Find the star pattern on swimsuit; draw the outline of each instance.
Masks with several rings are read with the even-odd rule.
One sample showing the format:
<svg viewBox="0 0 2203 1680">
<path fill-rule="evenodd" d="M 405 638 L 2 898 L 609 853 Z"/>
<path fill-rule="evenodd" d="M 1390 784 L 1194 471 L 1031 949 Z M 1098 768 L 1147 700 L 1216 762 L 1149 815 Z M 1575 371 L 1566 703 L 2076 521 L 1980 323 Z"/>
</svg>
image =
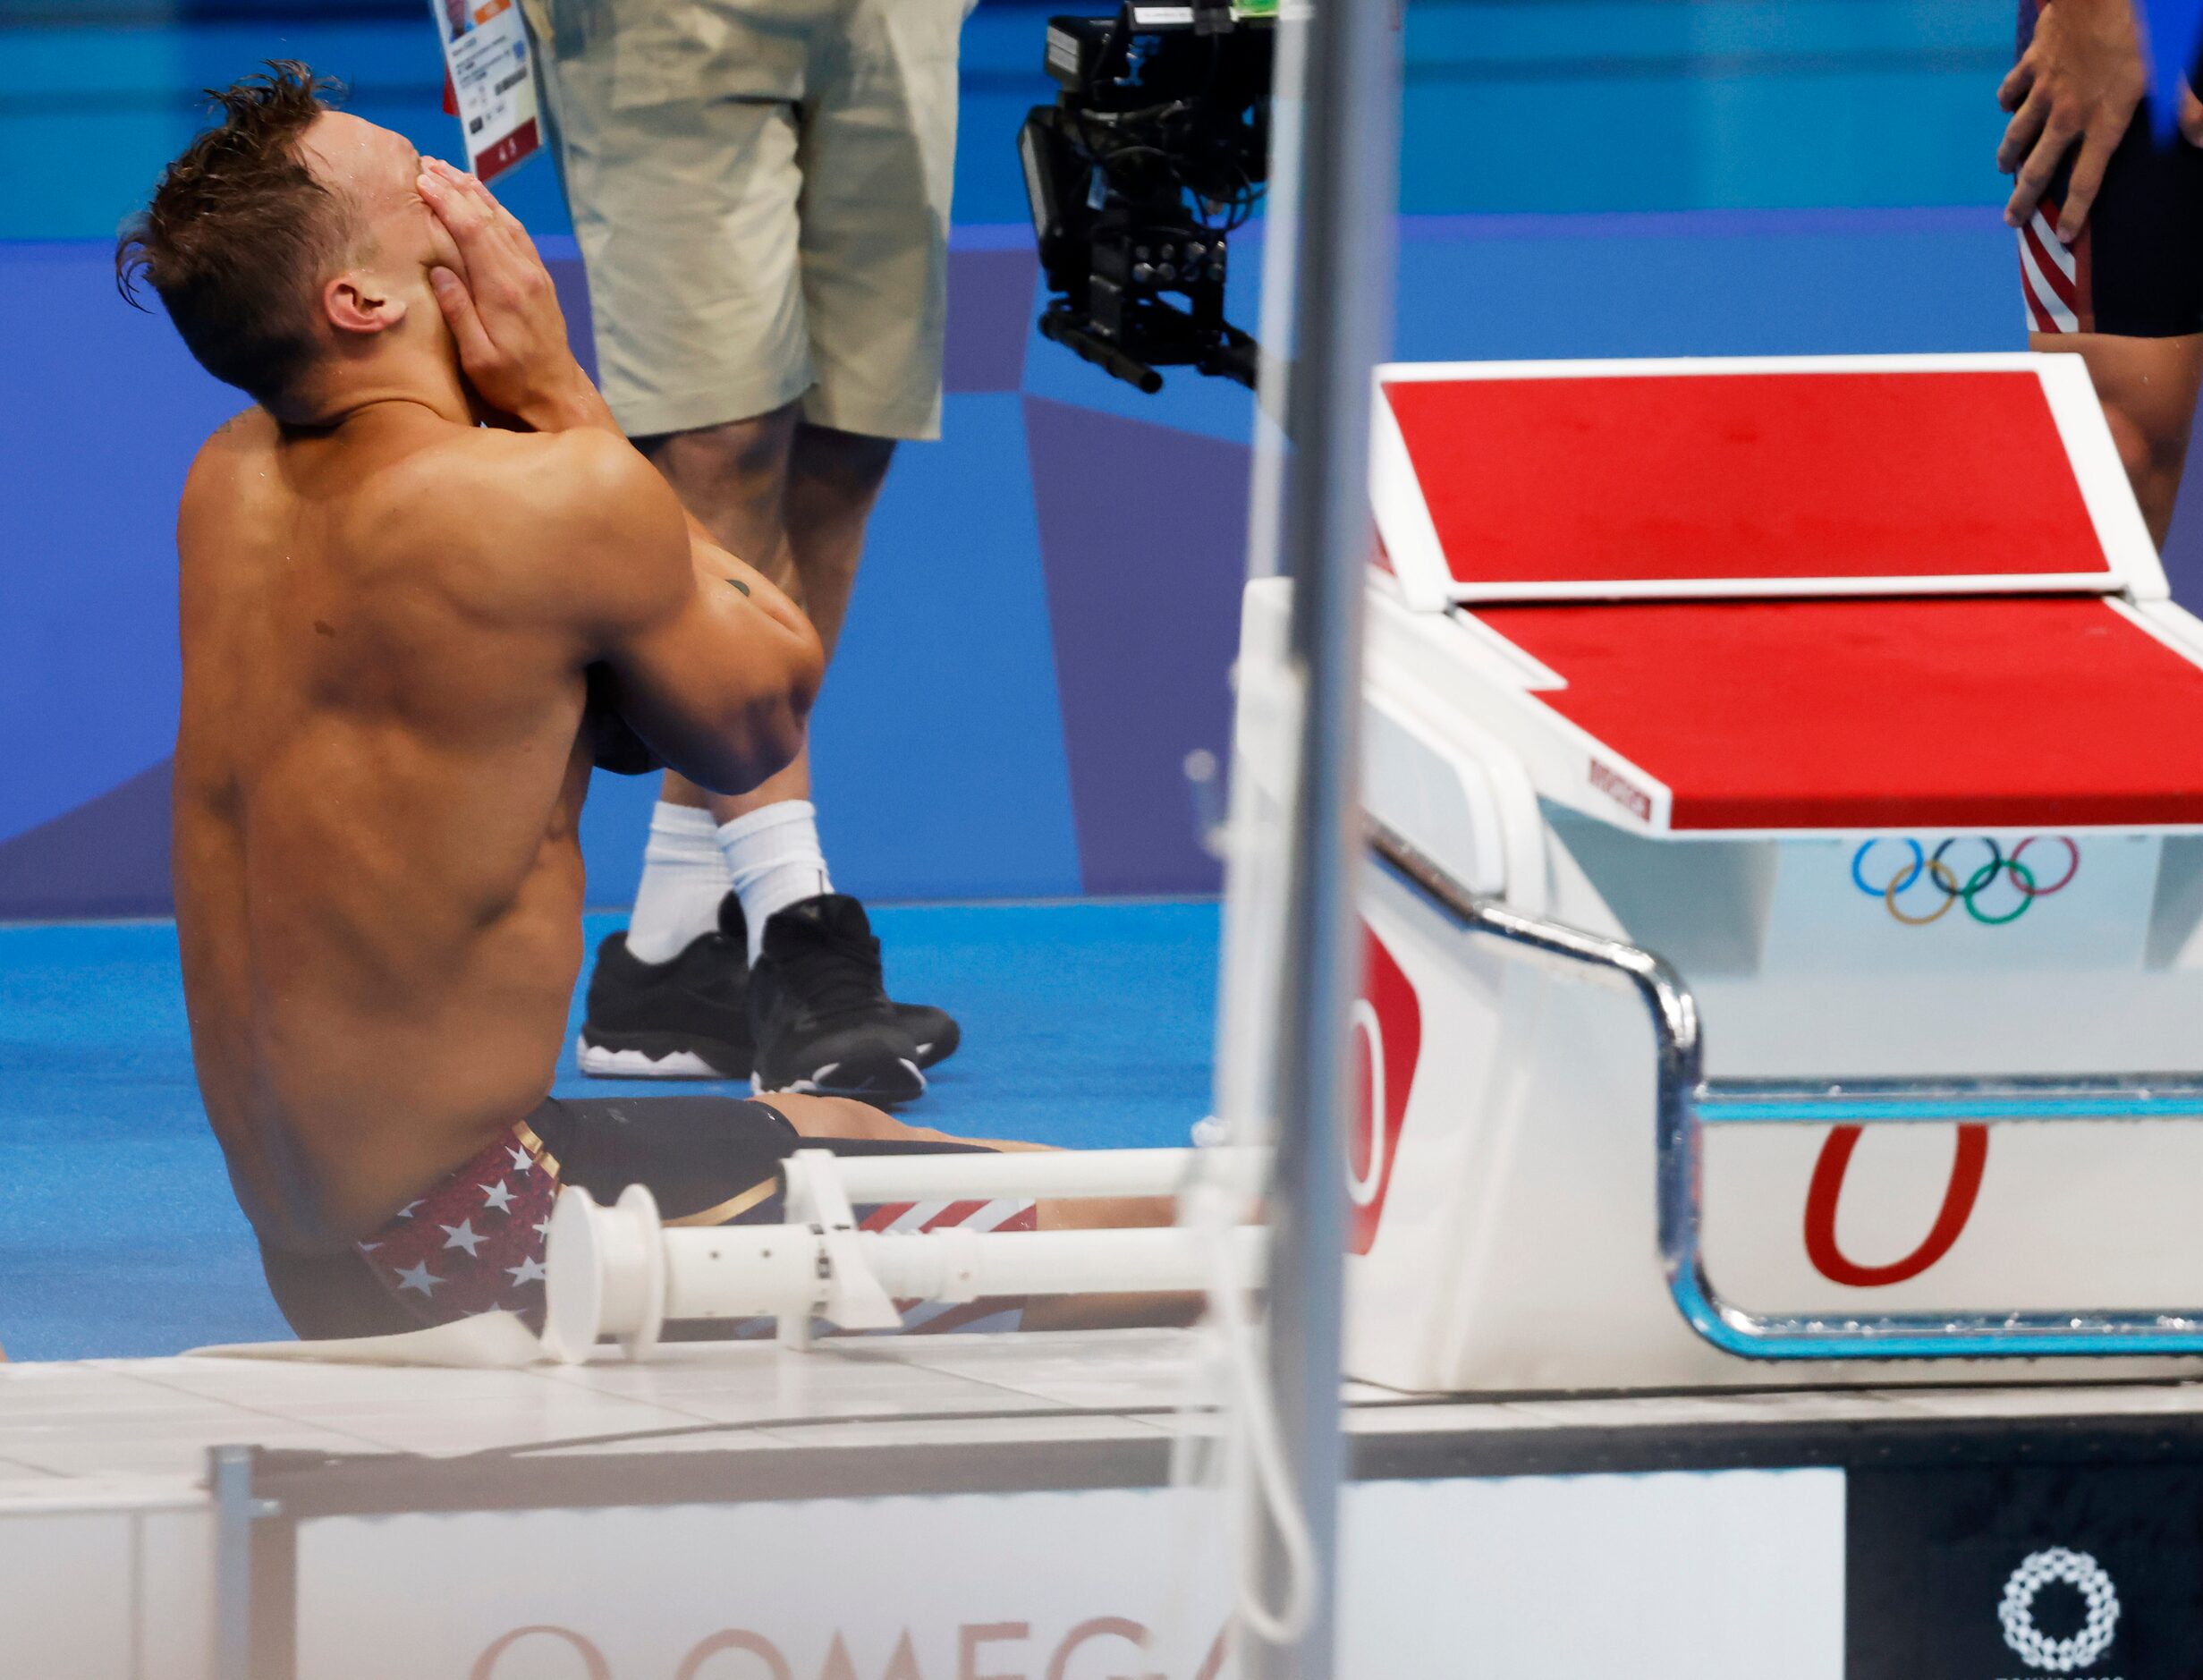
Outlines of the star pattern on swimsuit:
<svg viewBox="0 0 2203 1680">
<path fill-rule="evenodd" d="M 439 1226 L 445 1235 L 446 1241 L 444 1246 L 447 1249 L 463 1249 L 470 1258 L 478 1254 L 482 1237 L 472 1230 L 470 1219 L 455 1226 Z"/>
<path fill-rule="evenodd" d="M 488 1142 L 476 1158 L 446 1176 L 360 1246 L 361 1258 L 419 1324 L 442 1324 L 476 1313 L 502 1310 L 517 1313 L 532 1327 L 543 1314 L 546 1293 L 545 1234 L 559 1184 L 552 1168 L 515 1173 L 513 1134 Z"/>
<path fill-rule="evenodd" d="M 420 1200 L 416 1200 L 401 1209 L 394 1217 L 402 1219 L 409 1219 L 412 1218 L 416 1210 L 421 1204 Z"/>
<path fill-rule="evenodd" d="M 423 1260 L 410 1269 L 396 1274 L 400 1288 L 417 1290 L 425 1296 L 432 1295 L 434 1288 L 443 1280 L 429 1271 L 427 1262 Z"/>
<path fill-rule="evenodd" d="M 522 1148 L 512 1147 L 507 1150 L 516 1173 L 527 1173 L 533 1166 L 532 1158 Z"/>
</svg>

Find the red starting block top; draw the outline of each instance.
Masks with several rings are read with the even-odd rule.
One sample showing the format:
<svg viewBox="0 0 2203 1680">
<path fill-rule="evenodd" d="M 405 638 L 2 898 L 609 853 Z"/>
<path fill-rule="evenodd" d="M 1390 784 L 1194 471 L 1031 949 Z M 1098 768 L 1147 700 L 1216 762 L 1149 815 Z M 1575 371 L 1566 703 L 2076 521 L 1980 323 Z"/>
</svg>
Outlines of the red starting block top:
<svg viewBox="0 0 2203 1680">
<path fill-rule="evenodd" d="M 2165 584 L 2084 368 L 2077 356 L 2010 355 L 1395 365 L 1379 369 L 1371 487 L 1380 534 L 1411 606 L 1483 600 L 2085 590 L 2163 598 Z"/>
<path fill-rule="evenodd" d="M 1474 618 L 1549 669 L 1565 686 L 1534 686 L 1521 698 L 1565 721 L 1560 731 L 1589 751 L 1589 785 L 1641 820 L 1684 831 L 2203 825 L 2203 666 L 2172 643 L 2194 624 L 2167 608 L 2132 608 L 2097 598 L 1978 596 L 1919 599 L 1764 600 L 1486 606 Z"/>
</svg>

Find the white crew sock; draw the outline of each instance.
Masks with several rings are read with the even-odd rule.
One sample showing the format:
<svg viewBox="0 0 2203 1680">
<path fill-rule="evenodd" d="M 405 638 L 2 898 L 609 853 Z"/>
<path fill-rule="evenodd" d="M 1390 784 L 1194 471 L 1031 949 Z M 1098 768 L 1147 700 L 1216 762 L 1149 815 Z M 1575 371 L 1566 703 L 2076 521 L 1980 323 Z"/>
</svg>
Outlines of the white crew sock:
<svg viewBox="0 0 2203 1680">
<path fill-rule="evenodd" d="M 817 831 L 814 805 L 807 801 L 786 801 L 772 804 L 718 827 L 716 839 L 725 871 L 741 900 L 747 926 L 750 961 L 755 964 L 760 954 L 767 922 L 773 914 L 801 900 L 833 891 Z"/>
<path fill-rule="evenodd" d="M 671 804 L 660 800 L 654 809 L 643 870 L 627 933 L 628 949 L 638 960 L 653 964 L 671 961 L 699 936 L 716 929 L 719 906 L 729 888 L 726 866 L 716 840 L 716 826 L 708 810 Z"/>
</svg>

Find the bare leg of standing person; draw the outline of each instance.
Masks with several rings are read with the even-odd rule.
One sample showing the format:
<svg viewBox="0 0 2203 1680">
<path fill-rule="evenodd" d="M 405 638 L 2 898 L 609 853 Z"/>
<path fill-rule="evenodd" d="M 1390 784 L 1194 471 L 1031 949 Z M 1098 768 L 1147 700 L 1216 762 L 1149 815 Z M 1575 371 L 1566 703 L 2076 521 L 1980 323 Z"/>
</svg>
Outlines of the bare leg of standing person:
<svg viewBox="0 0 2203 1680">
<path fill-rule="evenodd" d="M 867 530 L 898 440 L 940 435 L 962 0 L 849 0 L 828 28 L 782 33 L 729 14 L 727 51 L 665 64 L 622 44 L 638 22 L 615 8 L 586 28 L 563 29 L 546 6 L 532 4 L 567 196 L 589 273 L 602 386 L 612 409 L 707 530 L 795 597 L 831 650 L 847 611 Z M 819 844 L 808 754 L 740 799 L 709 799 L 677 777 L 663 785 L 631 927 L 601 947 L 578 1056 L 585 1073 L 626 1077 L 754 1077 L 759 1090 L 833 1092 L 896 1103 L 925 1090 L 924 1070 L 956 1048 L 958 1026 L 941 1010 L 891 1003 L 864 906 L 835 887 Z M 739 90 L 715 80 L 739 62 Z"/>
<path fill-rule="evenodd" d="M 792 765 L 746 795 L 714 796 L 669 772 L 654 818 L 643 881 L 628 932 L 601 963 L 581 1054 L 608 1072 L 752 1073 L 761 1090 L 829 1090 L 895 1102 L 923 1091 L 922 1069 L 954 1048 L 957 1027 L 941 1010 L 887 1002 L 876 946 L 857 902 L 835 892 L 817 831 L 808 746 Z M 853 589 L 867 527 L 894 454 L 894 442 L 808 423 L 792 403 L 755 419 L 640 441 L 694 517 L 730 551 L 747 557 L 806 608 L 831 657 Z M 686 997 L 710 985 L 717 970 L 724 1023 L 712 1038 L 724 1049 L 701 1068 L 680 1053 L 655 1057 L 673 1011 L 708 1012 Z M 743 1066 L 724 972 L 737 963 L 749 1052 Z M 675 990 L 671 1005 L 648 993 Z"/>
</svg>

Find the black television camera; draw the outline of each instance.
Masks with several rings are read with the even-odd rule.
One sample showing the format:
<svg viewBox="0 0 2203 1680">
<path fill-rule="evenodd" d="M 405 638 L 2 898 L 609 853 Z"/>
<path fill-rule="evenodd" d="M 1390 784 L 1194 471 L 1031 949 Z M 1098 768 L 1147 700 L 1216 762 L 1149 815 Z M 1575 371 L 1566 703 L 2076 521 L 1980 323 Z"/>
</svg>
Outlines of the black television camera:
<svg viewBox="0 0 2203 1680">
<path fill-rule="evenodd" d="M 1161 389 L 1160 366 L 1186 366 L 1254 386 L 1258 358 L 1255 339 L 1224 318 L 1228 234 L 1252 215 L 1267 178 L 1275 20 L 1235 14 L 1233 5 L 1126 4 L 1114 18 L 1054 17 L 1047 27 L 1046 69 L 1063 88 L 1054 105 L 1033 107 L 1020 133 L 1021 156 L 1049 300 L 1038 322 L 1042 334 L 1147 393 Z"/>
</svg>

